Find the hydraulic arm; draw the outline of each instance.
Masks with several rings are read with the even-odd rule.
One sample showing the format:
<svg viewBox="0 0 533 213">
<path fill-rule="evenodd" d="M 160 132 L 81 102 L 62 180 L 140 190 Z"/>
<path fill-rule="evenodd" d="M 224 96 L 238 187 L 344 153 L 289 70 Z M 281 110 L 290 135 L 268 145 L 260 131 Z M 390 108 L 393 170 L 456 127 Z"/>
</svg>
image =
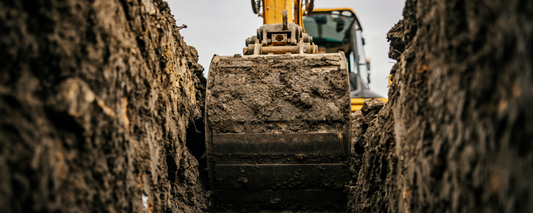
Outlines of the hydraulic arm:
<svg viewBox="0 0 533 213">
<path fill-rule="evenodd" d="M 264 25 L 257 30 L 257 35 L 246 39 L 246 46 L 243 50 L 244 55 L 280 54 L 291 53 L 295 54 L 314 53 L 318 53 L 318 47 L 314 45 L 310 36 L 304 32 L 302 16 L 310 12 L 309 9 L 312 9 L 313 2 L 304 4 L 299 0 L 270 0 L 256 1 L 252 0 L 252 6 L 257 13 L 262 16 Z M 263 3 L 263 12 L 259 13 L 258 6 Z M 306 4 L 306 9 L 301 8 Z"/>
</svg>

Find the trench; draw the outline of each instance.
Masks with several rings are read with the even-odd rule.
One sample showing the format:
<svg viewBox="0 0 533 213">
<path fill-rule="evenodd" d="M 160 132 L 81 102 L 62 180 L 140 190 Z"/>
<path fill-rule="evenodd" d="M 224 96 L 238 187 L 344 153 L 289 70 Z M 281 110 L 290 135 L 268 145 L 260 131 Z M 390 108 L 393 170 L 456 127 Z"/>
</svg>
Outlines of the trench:
<svg viewBox="0 0 533 213">
<path fill-rule="evenodd" d="M 206 82 L 196 49 L 184 42 L 167 3 L 161 0 L 112 0 L 76 1 L 43 0 L 30 3 L 19 1 L 0 1 L 0 101 L 0 212 L 217 212 L 207 182 L 204 115 Z M 390 43 L 389 57 L 397 61 L 392 70 L 387 104 L 374 100 L 365 102 L 363 109 L 351 115 L 351 151 L 350 179 L 346 186 L 346 212 L 533 212 L 533 146 L 533 61 L 533 2 L 524 0 L 406 0 L 402 18 L 386 35 Z"/>
</svg>

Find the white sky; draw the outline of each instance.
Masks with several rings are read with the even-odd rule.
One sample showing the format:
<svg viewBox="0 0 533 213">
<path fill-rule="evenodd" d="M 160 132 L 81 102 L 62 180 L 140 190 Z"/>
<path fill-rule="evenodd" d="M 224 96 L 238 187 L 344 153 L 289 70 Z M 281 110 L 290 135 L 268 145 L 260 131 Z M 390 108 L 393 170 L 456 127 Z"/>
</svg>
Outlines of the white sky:
<svg viewBox="0 0 533 213">
<path fill-rule="evenodd" d="M 242 49 L 245 45 L 245 39 L 256 34 L 256 29 L 262 25 L 262 19 L 252 12 L 250 0 L 167 0 L 178 25 L 185 24 L 189 27 L 179 31 L 187 44 L 195 47 L 199 53 L 199 62 L 205 69 L 204 75 L 207 75 L 210 62 L 214 54 L 227 55 L 242 54 Z M 400 20 L 405 0 L 315 0 L 315 8 L 330 8 L 349 7 L 355 11 L 363 28 L 363 36 L 366 41 L 365 50 L 367 58 L 371 60 L 371 89 L 381 95 L 387 96 L 388 76 L 394 61 L 388 58 L 388 51 L 389 47 L 386 38 L 386 33 Z"/>
</svg>

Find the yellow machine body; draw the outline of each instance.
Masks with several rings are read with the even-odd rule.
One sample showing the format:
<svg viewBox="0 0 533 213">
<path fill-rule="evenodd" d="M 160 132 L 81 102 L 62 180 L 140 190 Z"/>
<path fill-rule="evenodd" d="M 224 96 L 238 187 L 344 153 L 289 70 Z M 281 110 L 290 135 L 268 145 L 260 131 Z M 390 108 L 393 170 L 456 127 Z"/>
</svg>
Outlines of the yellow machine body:
<svg viewBox="0 0 533 213">
<path fill-rule="evenodd" d="M 362 109 L 364 102 L 369 100 L 373 98 L 351 98 L 351 110 L 352 112 L 356 112 L 358 110 Z M 378 99 L 385 103 L 389 101 L 388 100 L 387 98 L 376 98 Z"/>
<path fill-rule="evenodd" d="M 294 8 L 292 7 L 293 3 L 293 0 L 263 0 L 265 7 L 263 7 L 263 23 L 266 24 L 279 24 L 283 22 L 282 12 L 283 10 L 287 10 L 287 14 L 289 18 L 288 22 L 293 22 L 293 12 Z"/>
</svg>

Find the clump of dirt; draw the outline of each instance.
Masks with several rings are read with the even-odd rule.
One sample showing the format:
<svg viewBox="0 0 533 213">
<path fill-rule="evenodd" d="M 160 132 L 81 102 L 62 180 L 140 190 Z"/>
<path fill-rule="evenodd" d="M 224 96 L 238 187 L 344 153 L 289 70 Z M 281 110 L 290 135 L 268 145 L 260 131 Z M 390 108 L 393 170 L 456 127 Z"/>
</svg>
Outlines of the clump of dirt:
<svg viewBox="0 0 533 213">
<path fill-rule="evenodd" d="M 533 212 L 533 148 L 530 144 L 533 137 L 533 113 L 530 107 L 533 103 L 533 63 L 532 59 L 533 43 L 533 18 L 530 14 L 533 9 L 533 2 L 516 0 L 507 1 L 407 0 L 404 9 L 404 18 L 387 34 L 391 42 L 390 57 L 399 61 L 391 70 L 392 78 L 389 94 L 389 101 L 380 111 L 366 130 L 355 128 L 354 132 L 360 132 L 354 143 L 354 150 L 362 153 L 361 160 L 354 163 L 353 169 L 357 175 L 352 176 L 349 209 L 354 212 Z M 372 118 L 376 112 L 363 112 L 358 119 Z"/>
<path fill-rule="evenodd" d="M 351 143 L 352 164 L 351 165 L 350 171 L 352 175 L 352 179 L 356 178 L 357 174 L 363 159 L 362 159 L 365 149 L 370 147 L 365 142 L 365 134 L 368 128 L 377 117 L 380 109 L 384 106 L 383 102 L 377 99 L 372 99 L 363 103 L 363 109 L 359 110 L 352 114 L 351 121 L 352 134 Z"/>
<path fill-rule="evenodd" d="M 393 131 L 394 127 L 394 122 L 389 103 L 385 105 L 379 99 L 373 99 L 363 104 L 363 108 L 355 113 L 352 117 L 352 164 L 350 169 L 351 175 L 351 180 L 348 189 L 348 210 L 358 212 L 370 212 L 374 208 L 367 204 L 376 202 L 376 200 L 381 201 L 386 195 L 386 189 L 393 186 L 387 183 L 391 181 L 391 177 L 387 174 L 395 170 L 394 164 L 395 160 L 392 152 L 395 144 Z M 376 208 L 381 210 L 381 207 Z"/>
<path fill-rule="evenodd" d="M 190 154 L 186 144 L 186 133 L 194 121 L 201 120 L 205 96 L 205 79 L 202 74 L 203 68 L 197 63 L 197 51 L 183 42 L 166 2 L 159 0 L 111 0 L 77 1 L 43 0 L 30 3 L 19 1 L 1 1 L 0 6 L 0 59 L 0 149 L 0 212 L 144 212 L 202 212 L 209 208 L 209 193 L 204 190 L 198 178 L 198 161 Z"/>
<path fill-rule="evenodd" d="M 215 56 L 211 66 L 208 88 L 208 105 L 207 112 L 208 126 L 214 133 L 279 133 L 304 132 L 343 132 L 346 124 L 349 120 L 350 106 L 349 98 L 346 61 L 343 55 L 335 54 L 324 54 L 311 56 L 294 55 L 225 57 Z"/>
</svg>

